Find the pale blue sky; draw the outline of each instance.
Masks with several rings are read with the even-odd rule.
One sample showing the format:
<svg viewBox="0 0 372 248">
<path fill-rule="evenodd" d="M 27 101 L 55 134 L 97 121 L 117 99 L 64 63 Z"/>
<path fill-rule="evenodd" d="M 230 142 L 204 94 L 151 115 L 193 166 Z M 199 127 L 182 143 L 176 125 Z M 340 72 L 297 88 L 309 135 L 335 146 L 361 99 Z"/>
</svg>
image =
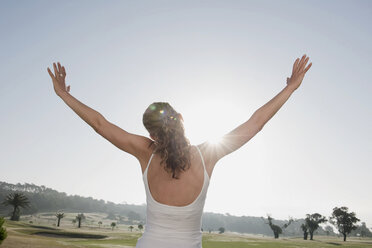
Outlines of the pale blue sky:
<svg viewBox="0 0 372 248">
<path fill-rule="evenodd" d="M 346 205 L 371 227 L 372 223 L 372 200 L 370 194 L 372 169 L 369 157 L 371 153 L 371 86 L 370 82 L 372 45 L 372 1 L 50 1 L 0 1 L 1 54 L 0 59 L 0 158 L 0 180 L 14 183 L 25 182 L 48 186 L 60 191 L 112 201 L 141 204 L 146 202 L 140 167 L 135 158 L 121 151 L 97 134 L 55 95 L 46 67 L 59 60 L 67 69 L 67 84 L 71 84 L 71 94 L 129 132 L 148 135 L 142 125 L 142 113 L 152 101 L 168 101 L 184 116 L 186 131 L 193 144 L 198 144 L 211 137 L 222 135 L 248 119 L 254 111 L 275 96 L 284 86 L 296 58 L 306 53 L 313 64 L 301 86 L 257 136 L 239 150 L 221 160 L 214 170 L 204 210 L 239 215 L 263 216 L 270 212 L 276 218 L 303 217 L 308 213 L 318 212 L 329 217 L 333 207 Z"/>
</svg>

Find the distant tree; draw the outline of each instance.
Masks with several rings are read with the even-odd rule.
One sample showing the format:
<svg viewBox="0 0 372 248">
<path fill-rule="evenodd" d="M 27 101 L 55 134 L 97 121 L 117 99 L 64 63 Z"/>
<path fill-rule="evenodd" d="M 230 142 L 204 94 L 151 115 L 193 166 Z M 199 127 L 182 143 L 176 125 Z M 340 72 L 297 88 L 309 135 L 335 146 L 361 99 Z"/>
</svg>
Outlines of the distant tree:
<svg viewBox="0 0 372 248">
<path fill-rule="evenodd" d="M 310 235 L 310 240 L 313 240 L 313 236 L 314 232 L 315 231 L 319 228 L 319 224 L 323 223 L 327 221 L 326 217 L 323 216 L 317 213 L 313 213 L 315 214 L 307 214 L 305 219 L 306 225 L 308 228 Z"/>
<path fill-rule="evenodd" d="M 290 217 L 287 223 L 286 223 L 281 227 L 277 225 L 273 224 L 272 220 L 273 221 L 274 220 L 269 214 L 267 215 L 268 223 L 265 223 L 269 225 L 273 232 L 274 233 L 274 237 L 275 239 L 279 238 L 279 235 L 282 234 L 283 230 L 284 229 L 288 227 L 294 220 L 291 218 Z"/>
<path fill-rule="evenodd" d="M 78 228 L 82 227 L 81 226 L 81 223 L 84 219 L 85 221 L 85 217 L 83 213 L 79 214 L 76 216 L 76 219 L 78 223 Z"/>
<path fill-rule="evenodd" d="M 273 219 L 268 213 L 267 217 L 268 221 L 266 224 L 268 224 L 272 230 L 274 234 L 274 238 L 276 239 L 280 237 L 279 236 L 282 232 L 282 231 L 281 227 L 272 223 Z M 262 218 L 264 219 L 263 216 Z"/>
<path fill-rule="evenodd" d="M 98 222 L 99 228 L 100 228 L 102 224 L 102 221 L 100 221 Z"/>
<path fill-rule="evenodd" d="M 290 216 L 288 222 L 283 225 L 282 228 L 285 229 L 293 222 L 296 221 L 292 218 Z"/>
<path fill-rule="evenodd" d="M 346 236 L 353 230 L 357 228 L 358 227 L 354 224 L 361 220 L 357 218 L 356 217 L 354 212 L 349 213 L 347 207 L 344 206 L 339 208 L 337 207 L 336 206 L 333 210 L 332 215 L 330 218 L 330 222 L 335 225 L 337 226 L 338 230 L 342 235 L 343 233 L 344 241 L 346 241 Z"/>
<path fill-rule="evenodd" d="M 326 235 L 329 236 L 332 232 L 333 234 L 333 228 L 331 226 L 327 225 L 324 229 L 325 229 Z"/>
<path fill-rule="evenodd" d="M 72 221 L 74 227 L 77 221 L 76 220 L 76 219 L 73 219 Z"/>
<path fill-rule="evenodd" d="M 308 234 L 308 226 L 306 224 L 302 224 L 301 227 L 302 230 L 304 234 L 304 240 L 307 240 Z"/>
<path fill-rule="evenodd" d="M 116 224 L 116 222 L 112 222 L 111 224 L 112 230 L 115 228 Z"/>
<path fill-rule="evenodd" d="M 271 225 L 270 226 L 270 227 L 272 230 L 274 234 L 274 238 L 276 239 L 279 238 L 279 235 L 282 234 L 282 230 L 280 226 L 273 224 Z"/>
<path fill-rule="evenodd" d="M 30 204 L 26 196 L 22 193 L 9 193 L 5 198 L 5 199 L 2 203 L 3 205 L 8 206 L 10 206 L 9 205 L 13 207 L 13 210 L 10 219 L 14 221 L 18 221 L 20 217 L 20 208 L 23 208 L 30 207 Z"/>
<path fill-rule="evenodd" d="M 210 234 L 213 230 L 212 229 L 208 229 L 208 231 Z"/>
<path fill-rule="evenodd" d="M 219 233 L 220 234 L 221 234 L 225 232 L 225 228 L 223 227 L 221 227 L 218 229 Z"/>
<path fill-rule="evenodd" d="M 138 228 L 141 232 L 143 228 L 143 226 L 144 225 L 140 224 L 139 223 Z"/>
<path fill-rule="evenodd" d="M 362 222 L 361 225 L 357 225 L 357 228 L 350 233 L 350 235 L 365 237 L 372 237 L 372 232 L 366 227 L 366 223 L 364 222 Z"/>
<path fill-rule="evenodd" d="M 57 227 L 61 226 L 60 225 L 60 221 L 63 217 L 64 219 L 64 213 L 62 212 L 58 212 L 57 214 L 56 212 L 57 222 Z"/>
<path fill-rule="evenodd" d="M 133 220 L 140 220 L 141 218 L 139 214 L 137 212 L 133 211 L 129 211 L 127 215 L 128 219 L 128 220 L 132 221 Z"/>
<path fill-rule="evenodd" d="M 4 222 L 4 218 L 2 217 L 0 217 L 0 246 L 3 240 L 5 240 L 6 236 L 7 238 L 7 233 L 5 228 L 3 226 Z"/>
<path fill-rule="evenodd" d="M 132 226 L 127 227 L 129 228 L 131 232 L 132 232 L 132 231 L 134 227 Z"/>
<path fill-rule="evenodd" d="M 366 227 L 366 223 L 364 222 L 362 222 L 362 225 L 360 227 L 360 233 L 362 237 L 368 236 L 369 233 L 371 233 L 369 229 Z"/>
<path fill-rule="evenodd" d="M 370 229 L 366 227 L 366 223 L 364 222 L 362 222 L 361 229 L 361 233 L 362 237 L 368 236 L 366 237 L 372 237 L 372 233 Z"/>
</svg>

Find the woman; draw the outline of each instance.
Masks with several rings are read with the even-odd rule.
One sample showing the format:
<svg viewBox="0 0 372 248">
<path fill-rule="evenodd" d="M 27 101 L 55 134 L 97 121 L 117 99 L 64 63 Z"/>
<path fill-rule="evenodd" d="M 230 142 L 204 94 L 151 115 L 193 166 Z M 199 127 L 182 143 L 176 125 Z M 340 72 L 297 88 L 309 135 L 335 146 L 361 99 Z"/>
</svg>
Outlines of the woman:
<svg viewBox="0 0 372 248">
<path fill-rule="evenodd" d="M 54 73 L 48 68 L 47 70 L 52 79 L 55 92 L 66 104 L 99 134 L 120 149 L 135 156 L 139 161 L 142 171 L 146 191 L 147 205 L 146 227 L 142 237 L 138 240 L 136 248 L 151 248 L 197 248 L 202 246 L 201 218 L 211 175 L 216 164 L 222 157 L 238 149 L 256 135 L 288 99 L 291 95 L 301 84 L 305 74 L 311 66 L 312 62 L 306 67 L 309 57 L 303 55 L 301 59 L 297 58 L 294 63 L 291 77 L 287 79 L 287 84 L 277 95 L 259 109 L 245 122 L 224 136 L 219 144 L 204 143 L 193 147 L 184 135 L 183 120 L 182 115 L 175 111 L 168 103 L 160 102 L 153 103 L 148 107 L 143 115 L 143 123 L 150 134 L 150 138 L 129 133 L 108 121 L 98 112 L 85 105 L 69 94 L 70 86 L 66 87 L 65 82 L 66 73 L 65 68 L 58 63 L 53 63 Z"/>
</svg>

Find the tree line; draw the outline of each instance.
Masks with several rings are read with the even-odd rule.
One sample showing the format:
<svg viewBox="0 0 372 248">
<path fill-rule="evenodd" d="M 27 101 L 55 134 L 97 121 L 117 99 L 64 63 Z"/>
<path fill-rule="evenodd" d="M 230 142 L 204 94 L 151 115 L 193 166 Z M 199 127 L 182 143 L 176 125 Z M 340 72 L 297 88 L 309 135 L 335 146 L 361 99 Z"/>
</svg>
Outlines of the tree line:
<svg viewBox="0 0 372 248">
<path fill-rule="evenodd" d="M 94 199 L 91 197 L 84 197 L 76 195 L 68 195 L 44 186 L 39 186 L 32 184 L 24 183 L 26 184 L 12 184 L 4 182 L 0 182 L 0 202 L 4 202 L 7 196 L 16 193 L 22 193 L 28 200 L 28 204 L 23 210 L 23 214 L 33 214 L 43 212 L 55 212 L 62 209 L 66 212 L 83 212 L 87 213 L 96 212 L 106 213 L 112 216 L 119 215 L 128 217 L 129 221 L 144 221 L 146 213 L 146 205 L 118 204 L 107 201 Z M 14 209 L 9 205 L 0 204 L 0 216 L 6 216 L 10 215 L 17 219 L 19 209 Z M 15 211 L 14 214 L 10 211 Z"/>
<path fill-rule="evenodd" d="M 310 240 L 313 240 L 313 236 L 315 231 L 321 226 L 319 225 L 328 221 L 330 223 L 336 227 L 339 233 L 343 235 L 343 240 L 346 241 L 346 237 L 354 230 L 361 229 L 360 235 L 372 237 L 371 231 L 367 228 L 363 222 L 361 227 L 355 224 L 361 220 L 356 217 L 356 214 L 353 212 L 349 212 L 347 207 L 343 206 L 333 208 L 333 211 L 331 215 L 328 220 L 326 216 L 322 216 L 320 213 L 307 214 L 305 219 L 301 226 L 303 233 L 304 240 L 307 240 L 309 233 L 310 235 Z M 269 221 L 265 224 L 268 224 L 272 230 L 274 234 L 274 238 L 279 238 L 279 236 L 283 231 L 283 229 L 287 228 L 290 224 L 297 221 L 289 217 L 289 221 L 282 226 L 277 225 L 273 224 L 273 219 L 269 214 L 267 220 Z M 329 228 L 327 232 L 333 232 L 333 228 Z"/>
<path fill-rule="evenodd" d="M 61 208 L 66 212 L 78 212 L 83 213 L 96 212 L 107 213 L 109 219 L 116 219 L 116 215 L 124 215 L 130 220 L 135 220 L 144 223 L 146 209 L 145 205 L 137 205 L 117 204 L 94 199 L 90 197 L 70 196 L 48 188 L 31 184 L 11 184 L 0 182 L 0 215 L 9 215 L 11 220 L 19 220 L 21 208 L 24 214 L 33 214 L 39 212 L 56 212 L 57 227 L 64 216 L 64 212 L 58 212 Z M 336 207 L 333 211 L 332 215 L 329 219 L 317 213 L 311 214 L 307 214 L 304 219 L 295 220 L 291 218 L 287 221 L 279 220 L 274 220 L 269 214 L 267 219 L 262 217 L 239 216 L 233 216 L 229 214 L 203 213 L 202 228 L 210 232 L 216 230 L 221 233 L 227 230 L 242 233 L 262 234 L 267 235 L 274 234 L 274 238 L 278 238 L 280 234 L 284 234 L 288 236 L 294 236 L 303 235 L 306 240 L 309 234 L 311 241 L 315 232 L 321 235 L 336 235 L 333 231 L 332 227 L 328 226 L 323 229 L 320 224 L 327 222 L 336 226 L 339 232 L 343 235 L 345 241 L 347 235 L 355 235 L 368 236 L 372 237 L 372 234 L 364 222 L 360 225 L 355 225 L 359 220 L 353 212 L 349 213 L 346 207 Z M 77 222 L 79 227 L 84 219 L 84 215 L 78 216 L 73 220 Z M 113 230 L 117 223 L 115 223 L 111 225 Z M 74 202 L 73 207 L 69 206 L 70 202 Z"/>
</svg>

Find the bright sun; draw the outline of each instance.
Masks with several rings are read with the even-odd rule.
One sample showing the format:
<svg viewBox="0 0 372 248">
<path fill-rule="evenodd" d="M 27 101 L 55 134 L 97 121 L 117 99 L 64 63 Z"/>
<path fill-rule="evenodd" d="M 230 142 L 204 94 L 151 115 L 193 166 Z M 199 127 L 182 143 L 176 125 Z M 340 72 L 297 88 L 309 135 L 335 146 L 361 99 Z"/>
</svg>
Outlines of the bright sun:
<svg viewBox="0 0 372 248">
<path fill-rule="evenodd" d="M 227 133 L 231 131 L 234 126 L 230 123 L 232 122 L 231 118 L 221 118 L 221 113 L 215 112 L 217 113 L 211 113 L 207 116 L 203 116 L 203 111 L 198 112 L 188 113 L 183 114 L 185 121 L 184 123 L 186 136 L 190 139 L 191 144 L 195 145 L 207 142 L 214 145 L 221 144 L 223 141 L 223 136 Z"/>
<path fill-rule="evenodd" d="M 214 92 L 213 95 L 199 99 L 197 97 L 190 102 L 188 102 L 186 107 L 180 109 L 184 120 L 185 134 L 189 139 L 191 144 L 196 145 L 206 142 L 215 145 L 224 144 L 223 136 L 234 129 L 243 122 L 245 118 L 242 118 L 242 113 L 249 111 L 236 103 L 233 99 L 220 92 Z"/>
<path fill-rule="evenodd" d="M 215 137 L 214 137 L 207 139 L 207 142 L 213 145 L 217 145 L 222 143 L 223 140 L 221 136 L 217 136 Z"/>
</svg>

